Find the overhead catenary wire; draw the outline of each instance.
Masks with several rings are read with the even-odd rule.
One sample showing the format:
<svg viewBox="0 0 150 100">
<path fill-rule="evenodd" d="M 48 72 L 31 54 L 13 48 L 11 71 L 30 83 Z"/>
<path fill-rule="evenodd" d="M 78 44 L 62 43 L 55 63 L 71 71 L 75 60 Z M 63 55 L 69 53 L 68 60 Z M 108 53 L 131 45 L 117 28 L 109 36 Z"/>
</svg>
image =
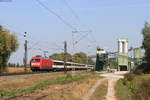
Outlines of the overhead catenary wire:
<svg viewBox="0 0 150 100">
<path fill-rule="evenodd" d="M 77 28 L 73 26 L 65 20 L 55 12 L 52 10 L 39 0 L 36 0 L 36 2 L 37 2 L 45 9 L 50 13 L 54 15 L 62 22 L 70 28 L 74 30 L 75 32 L 77 29 Z M 68 3 L 66 0 L 64 0 L 65 3 L 75 17 L 77 21 L 78 20 L 80 23 L 80 20 L 78 16 Z M 82 33 L 81 36 L 82 37 L 83 37 Z M 95 39 L 94 41 L 96 41 Z M 79 38 L 79 40 L 80 40 L 80 39 Z"/>
<path fill-rule="evenodd" d="M 68 8 L 75 18 L 79 23 L 79 25 L 83 26 L 83 24 L 81 22 L 80 18 L 73 8 L 71 6 L 69 2 L 68 4 L 68 0 L 63 0 L 65 4 Z M 88 26 L 89 25 L 86 25 L 88 28 L 90 30 Z"/>
<path fill-rule="evenodd" d="M 59 15 L 48 7 L 43 3 L 39 0 L 34 0 L 46 10 L 50 13 L 54 15 L 63 23 L 70 28 L 74 30 L 76 30 L 76 28 L 65 20 Z"/>
<path fill-rule="evenodd" d="M 23 34 L 23 31 L 22 32 L 19 31 L 19 32 L 15 30 L 12 30 L 12 29 L 14 29 L 14 28 L 17 29 L 17 28 L 7 23 L 7 24 L 2 24 L 1 26 L 3 26 L 4 28 L 8 29 L 8 28 L 11 28 L 12 32 L 10 33 L 15 34 L 18 38 L 20 40 L 20 42 L 23 42 L 23 43 L 20 44 L 23 44 L 24 43 L 23 40 L 24 40 L 24 34 Z M 27 38 L 29 40 L 28 42 L 30 42 L 29 46 L 30 45 L 30 47 L 28 48 L 28 50 L 34 49 L 35 50 L 35 46 L 39 45 L 40 43 L 45 42 L 44 44 L 49 45 L 45 43 L 48 43 L 48 41 L 41 41 L 41 40 L 37 40 L 37 42 L 35 41 L 35 37 L 34 38 L 29 36 Z M 46 48 L 51 50 L 56 51 L 56 50 L 62 50 L 62 48 L 55 43 L 55 44 L 53 43 L 55 45 L 56 48 Z M 23 46 L 23 45 L 20 45 Z M 32 43 L 32 44 L 31 44 Z"/>
<path fill-rule="evenodd" d="M 89 35 L 92 31 L 73 31 L 73 33 L 80 33 L 81 37 L 76 41 L 75 40 L 76 43 L 75 44 L 79 42 L 85 38 L 89 41 L 91 42 L 89 43 L 95 43 L 95 39 L 93 42 L 92 40 L 88 38 Z M 84 33 L 85 33 L 86 32 L 86 34 L 81 34 Z"/>
<path fill-rule="evenodd" d="M 69 9 L 77 21 L 81 24 L 80 19 L 76 12 L 74 10 L 69 4 L 67 0 L 63 0 L 66 5 Z"/>
<path fill-rule="evenodd" d="M 54 15 L 58 18 L 65 24 L 74 30 L 78 30 L 70 24 L 66 22 L 63 18 L 53 11 L 45 5 L 39 0 L 36 0 L 38 3 L 48 11 Z M 71 7 L 66 0 L 64 0 L 65 3 L 75 17 L 77 21 L 78 20 L 80 23 L 80 20 L 78 16 Z M 81 33 L 82 38 L 85 37 L 85 35 L 84 37 Z M 81 38 L 78 40 L 81 41 Z M 96 41 L 96 40 L 95 39 L 95 41 Z"/>
<path fill-rule="evenodd" d="M 81 25 L 80 19 L 76 12 L 74 10 L 69 4 L 67 0 L 62 0 L 64 1 L 66 5 L 69 9 L 75 18 L 79 23 Z M 93 41 L 90 43 L 96 43 L 94 42 L 98 43 L 97 42 L 95 38 L 92 33 L 91 31 L 90 34 Z M 87 38 L 87 40 L 91 40 L 90 41 L 92 40 L 88 39 L 87 35 L 85 38 Z M 82 33 L 81 35 L 80 33 L 81 37 L 83 37 Z M 81 31 L 80 30 L 80 32 L 81 32 Z"/>
<path fill-rule="evenodd" d="M 69 9 L 75 18 L 79 23 L 81 25 L 80 19 L 78 15 L 74 10 L 69 4 L 67 0 L 62 0 L 64 1 L 66 5 Z M 75 31 L 80 33 L 83 32 L 87 32 L 85 31 Z M 90 29 L 88 32 L 91 31 Z M 83 36 L 82 33 L 81 35 Z"/>
<path fill-rule="evenodd" d="M 83 38 L 88 37 L 86 36 L 90 33 L 88 33 L 84 35 L 81 36 L 83 37 L 79 37 L 81 38 L 76 41 L 75 40 L 75 44 L 79 43 Z"/>
<path fill-rule="evenodd" d="M 43 7 L 48 10 L 46 10 L 50 12 L 51 11 L 51 13 L 58 17 L 62 22 L 74 30 L 76 30 L 76 28 L 69 23 L 64 23 L 64 22 L 68 22 L 63 19 L 61 16 L 58 15 L 57 13 L 55 13 L 53 10 L 50 9 L 44 4 L 40 0 L 36 0 L 38 2 L 39 1 L 40 3 L 39 4 Z M 82 34 L 81 38 L 78 40 L 78 42 L 81 41 L 84 38 L 88 36 L 83 36 Z M 33 38 L 28 37 L 29 39 L 33 40 Z M 19 33 L 19 35 L 22 35 L 23 36 L 23 34 Z M 78 17 L 79 20 L 79 17 L 77 15 L 76 18 Z M 35 43 L 36 45 L 38 45 Z M 41 3 L 42 3 L 42 6 Z M 73 9 L 72 10 L 73 11 Z M 75 13 L 74 13 L 76 15 Z M 44 5 L 44 6 L 43 5 Z M 45 7 L 46 7 L 46 8 Z M 50 11 L 49 10 L 50 10 Z M 22 32 L 23 33 L 23 32 Z M 82 39 L 81 38 L 82 38 Z"/>
</svg>

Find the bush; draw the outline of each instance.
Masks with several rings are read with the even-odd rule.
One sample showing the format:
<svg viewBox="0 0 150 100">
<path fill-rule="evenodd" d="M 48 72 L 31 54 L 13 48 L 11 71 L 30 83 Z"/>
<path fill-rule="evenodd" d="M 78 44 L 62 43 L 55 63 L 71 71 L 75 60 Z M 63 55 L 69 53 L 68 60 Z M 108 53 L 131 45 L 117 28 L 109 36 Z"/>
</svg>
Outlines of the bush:
<svg viewBox="0 0 150 100">
<path fill-rule="evenodd" d="M 150 65 L 147 63 L 145 62 L 143 63 L 136 68 L 136 70 L 141 70 L 143 74 L 144 73 L 150 73 L 150 66 L 149 68 Z"/>
<path fill-rule="evenodd" d="M 136 94 L 139 99 L 140 100 L 149 100 L 150 96 L 150 79 L 143 79 L 140 84 L 139 87 L 138 89 L 137 87 Z"/>
<path fill-rule="evenodd" d="M 143 69 L 136 68 L 133 70 L 133 74 L 139 75 L 143 74 Z"/>
<path fill-rule="evenodd" d="M 125 79 L 121 79 L 123 85 L 127 85 L 127 80 Z"/>
<path fill-rule="evenodd" d="M 127 73 L 129 74 L 125 74 L 124 78 L 125 77 L 124 79 L 128 81 L 132 81 L 134 78 L 134 74 L 132 73 Z"/>
</svg>

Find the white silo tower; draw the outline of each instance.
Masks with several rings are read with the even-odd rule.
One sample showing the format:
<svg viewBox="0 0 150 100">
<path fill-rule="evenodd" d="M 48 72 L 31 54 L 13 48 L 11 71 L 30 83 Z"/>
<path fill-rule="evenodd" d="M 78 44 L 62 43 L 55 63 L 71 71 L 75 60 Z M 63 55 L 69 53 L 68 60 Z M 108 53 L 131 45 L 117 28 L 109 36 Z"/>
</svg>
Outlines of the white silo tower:
<svg viewBox="0 0 150 100">
<path fill-rule="evenodd" d="M 118 69 L 119 71 L 123 71 L 128 70 L 128 39 L 124 38 L 122 39 L 118 39 Z"/>
</svg>

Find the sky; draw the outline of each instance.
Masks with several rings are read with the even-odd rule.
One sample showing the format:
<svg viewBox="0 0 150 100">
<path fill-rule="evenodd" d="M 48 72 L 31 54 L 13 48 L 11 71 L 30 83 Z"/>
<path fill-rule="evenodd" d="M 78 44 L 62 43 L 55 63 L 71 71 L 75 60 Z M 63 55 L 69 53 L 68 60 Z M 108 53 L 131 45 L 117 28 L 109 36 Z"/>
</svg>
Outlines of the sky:
<svg viewBox="0 0 150 100">
<path fill-rule="evenodd" d="M 68 53 L 78 52 L 82 51 L 88 53 L 88 55 L 96 55 L 96 47 L 98 46 L 108 51 L 117 51 L 117 38 L 129 38 L 129 46 L 137 47 L 141 46 L 142 42 L 142 36 L 141 31 L 144 25 L 145 21 L 150 22 L 150 0 L 39 0 L 47 7 L 54 12 L 57 16 L 51 13 L 44 8 L 35 0 L 10 0 L 10 2 L 3 2 L 6 0 L 0 0 L 0 24 L 11 31 L 18 36 L 20 44 L 19 49 L 15 52 L 14 52 L 10 58 L 10 62 L 22 64 L 24 52 L 24 40 L 25 40 L 23 36 L 24 32 L 28 33 L 27 37 L 28 43 L 28 59 L 36 55 L 43 55 L 43 51 L 48 51 L 48 55 L 55 53 L 63 52 L 63 45 L 64 41 L 67 41 L 68 47 Z M 74 33 L 74 40 L 79 42 L 75 46 L 75 50 L 73 50 L 72 43 L 72 31 L 75 31 L 67 25 L 58 18 L 58 16 L 60 17 L 66 22 L 70 25 L 78 30 L 80 32 Z"/>
</svg>

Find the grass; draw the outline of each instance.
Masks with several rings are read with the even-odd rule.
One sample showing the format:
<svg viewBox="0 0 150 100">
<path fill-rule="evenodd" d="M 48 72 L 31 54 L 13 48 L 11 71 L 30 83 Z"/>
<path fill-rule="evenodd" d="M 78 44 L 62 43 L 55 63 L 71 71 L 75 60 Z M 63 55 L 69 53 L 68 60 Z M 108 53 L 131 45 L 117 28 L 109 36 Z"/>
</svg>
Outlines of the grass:
<svg viewBox="0 0 150 100">
<path fill-rule="evenodd" d="M 46 89 L 40 91 L 36 91 L 33 93 L 29 95 L 25 95 L 27 96 L 36 95 L 37 97 L 37 94 L 41 95 L 41 94 L 45 95 L 43 94 L 48 93 L 48 95 L 45 99 L 44 97 L 43 100 L 82 100 L 84 95 L 86 94 L 89 89 L 91 89 L 97 80 L 98 79 L 100 78 L 98 74 L 93 74 L 89 76 L 88 77 L 77 80 L 67 84 L 64 84 L 54 85 Z M 22 99 L 22 97 L 18 98 L 21 99 Z"/>
<path fill-rule="evenodd" d="M 39 89 L 47 88 L 49 85 L 60 84 L 64 84 L 75 81 L 81 79 L 85 78 L 93 74 L 94 73 L 84 73 L 82 74 L 77 74 L 72 76 L 70 75 L 64 76 L 66 77 L 61 77 L 54 79 L 56 80 L 49 81 L 45 81 L 38 84 L 34 86 L 30 87 L 18 88 L 14 88 L 10 90 L 6 91 L 2 90 L 0 90 L 0 98 L 10 98 L 21 94 L 31 92 L 36 90 Z"/>
<path fill-rule="evenodd" d="M 96 90 L 93 95 L 92 94 L 91 100 L 105 100 L 105 98 L 107 91 L 108 83 L 107 83 L 100 85 Z"/>
<path fill-rule="evenodd" d="M 17 79 L 12 81 L 13 82 L 20 83 L 21 82 L 25 82 L 25 79 Z"/>
<path fill-rule="evenodd" d="M 130 77 L 124 79 L 120 79 L 117 83 L 116 88 L 116 95 L 118 100 L 146 100 L 144 99 L 139 99 L 138 94 L 137 96 L 137 91 L 138 91 L 141 85 L 141 84 L 143 81 L 144 80 L 150 79 L 150 74 L 145 74 L 141 75 L 131 75 L 132 78 L 128 78 Z M 140 94 L 142 92 L 141 90 Z M 149 84 L 148 82 L 147 84 Z M 149 88 L 148 86 L 147 88 Z"/>
<path fill-rule="evenodd" d="M 7 72 L 4 73 L 14 73 L 21 72 L 25 72 L 24 68 L 22 67 L 7 67 Z M 27 68 L 27 72 L 31 72 L 30 68 Z"/>
<path fill-rule="evenodd" d="M 135 100 L 137 99 L 133 99 L 135 98 L 133 93 L 131 92 L 131 88 L 130 90 L 126 85 L 123 84 L 123 80 L 119 80 L 117 83 L 116 87 L 116 91 L 117 99 L 120 100 Z"/>
<path fill-rule="evenodd" d="M 16 83 L 20 83 L 25 82 L 25 79 L 17 79 L 15 80 L 6 82 L 0 83 L 0 85 L 2 85 L 7 84 L 12 82 L 13 84 L 13 82 Z"/>
</svg>

